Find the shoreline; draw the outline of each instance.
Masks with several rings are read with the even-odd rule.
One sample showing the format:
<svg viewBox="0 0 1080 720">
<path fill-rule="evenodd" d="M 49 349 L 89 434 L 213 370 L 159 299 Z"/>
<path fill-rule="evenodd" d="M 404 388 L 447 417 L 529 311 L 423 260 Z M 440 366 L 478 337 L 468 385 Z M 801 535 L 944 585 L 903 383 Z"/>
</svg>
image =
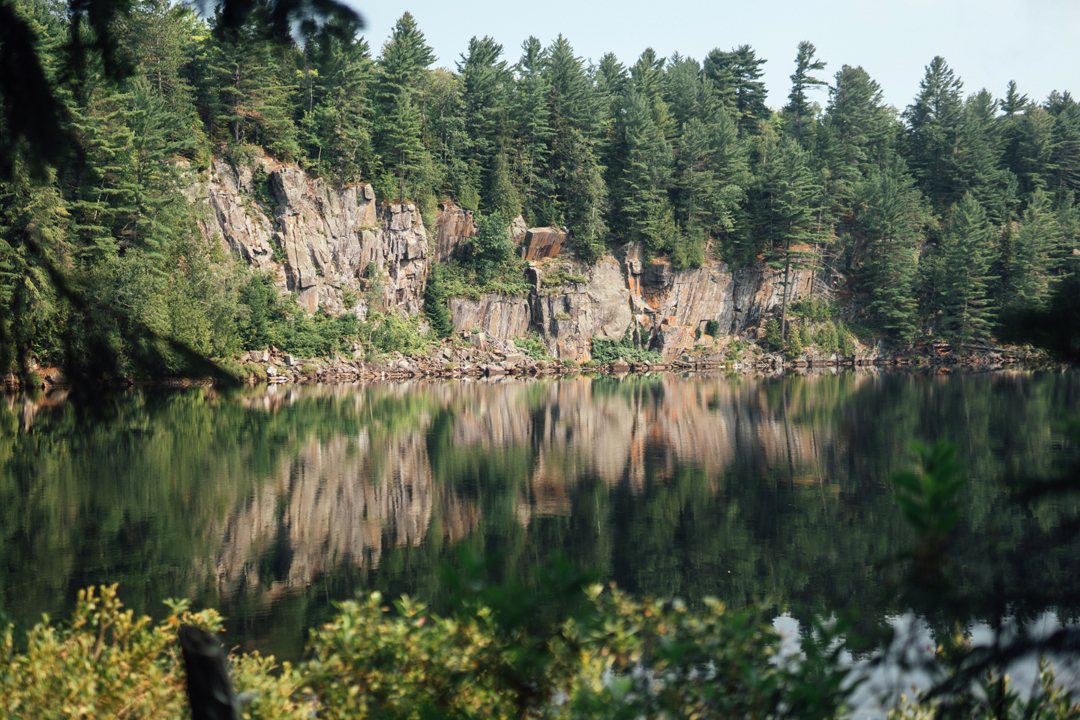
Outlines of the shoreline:
<svg viewBox="0 0 1080 720">
<path fill-rule="evenodd" d="M 973 353 L 960 355 L 945 343 L 925 343 L 898 353 L 878 347 L 849 358 L 807 351 L 793 360 L 780 353 L 766 353 L 755 344 L 737 354 L 701 353 L 659 363 L 617 361 L 604 364 L 577 363 L 529 356 L 511 341 L 477 340 L 445 339 L 424 356 L 406 356 L 396 351 L 374 361 L 337 357 L 332 360 L 299 358 L 272 347 L 260 352 L 246 352 L 237 359 L 221 362 L 222 368 L 240 377 L 241 385 L 314 384 L 345 384 L 361 382 L 390 382 L 414 379 L 456 380 L 508 377 L 558 377 L 582 373 L 615 375 L 697 371 L 713 372 L 722 371 L 737 375 L 765 374 L 776 375 L 823 369 L 863 369 L 934 370 L 940 374 L 956 371 L 990 372 L 1007 369 L 1056 367 L 1047 354 L 1039 350 L 1001 347 L 987 343 L 977 347 Z M 208 378 L 161 378 L 139 379 L 131 377 L 105 385 L 109 387 L 189 387 L 218 384 Z M 33 369 L 37 379 L 34 390 L 70 387 L 61 369 L 51 367 Z M 8 373 L 3 383 L 5 393 L 24 390 L 17 376 Z"/>
</svg>

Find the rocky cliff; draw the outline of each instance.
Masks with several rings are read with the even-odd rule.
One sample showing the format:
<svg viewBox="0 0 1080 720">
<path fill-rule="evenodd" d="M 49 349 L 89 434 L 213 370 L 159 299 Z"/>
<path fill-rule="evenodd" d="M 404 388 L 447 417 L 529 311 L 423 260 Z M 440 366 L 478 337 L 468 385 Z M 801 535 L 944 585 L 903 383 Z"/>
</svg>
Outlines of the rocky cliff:
<svg viewBox="0 0 1080 720">
<path fill-rule="evenodd" d="M 334 315 L 349 311 L 365 316 L 372 299 L 412 314 L 421 312 L 423 291 L 430 265 L 428 237 L 418 210 L 412 205 L 377 206 L 371 185 L 360 184 L 336 190 L 294 166 L 282 164 L 264 157 L 253 167 L 236 168 L 223 161 L 214 161 L 206 191 L 212 213 L 202 226 L 208 240 L 221 242 L 240 259 L 271 274 L 280 288 L 297 294 L 302 306 L 312 312 L 322 307 Z M 369 291 L 376 288 L 380 297 L 372 298 Z"/>
<path fill-rule="evenodd" d="M 271 274 L 282 291 L 293 292 L 308 311 L 355 312 L 364 318 L 372 301 L 414 315 L 422 311 L 424 288 L 432 262 L 449 262 L 476 231 L 471 213 L 450 202 L 441 204 L 431 239 L 415 205 L 377 205 L 372 187 L 364 184 L 335 189 L 295 167 L 263 157 L 251 168 L 236 168 L 223 161 L 214 161 L 205 192 L 212 212 L 202 225 L 208 240 L 220 242 L 240 260 Z M 559 228 L 526 228 L 519 217 L 510 230 L 535 287 L 528 297 L 482 295 L 479 299 L 455 298 L 449 304 L 458 331 L 480 330 L 499 341 L 536 334 L 555 358 L 589 361 L 591 338 L 619 339 L 627 334 L 671 360 L 690 350 L 709 320 L 718 322 L 721 336 L 744 336 L 781 304 L 782 275 L 761 264 L 736 269 L 714 261 L 700 268 L 678 271 L 663 259 L 645 260 L 641 247 L 631 243 L 589 267 L 575 261 L 568 249 L 566 230 Z M 794 300 L 810 292 L 814 274 L 801 269 L 795 272 L 788 299 Z"/>
<path fill-rule="evenodd" d="M 698 269 L 674 270 L 666 260 L 643 261 L 640 246 L 628 243 L 613 257 L 605 258 L 590 267 L 572 267 L 581 274 L 570 276 L 575 279 L 550 287 L 545 285 L 543 276 L 564 270 L 566 261 L 558 257 L 530 264 L 537 289 L 527 298 L 485 294 L 479 300 L 456 298 L 449 303 L 455 326 L 460 330 L 478 329 L 495 338 L 504 339 L 536 333 L 554 357 L 589 361 L 591 338 L 620 339 L 628 332 L 645 346 L 659 351 L 667 362 L 694 348 L 697 337 L 711 319 L 718 322 L 720 336 L 753 337 L 764 318 L 778 309 L 782 301 L 783 275 L 762 264 L 734 269 L 723 263 L 711 262 Z M 792 274 L 789 303 L 810 294 L 815 275 L 810 270 L 795 270 Z"/>
</svg>

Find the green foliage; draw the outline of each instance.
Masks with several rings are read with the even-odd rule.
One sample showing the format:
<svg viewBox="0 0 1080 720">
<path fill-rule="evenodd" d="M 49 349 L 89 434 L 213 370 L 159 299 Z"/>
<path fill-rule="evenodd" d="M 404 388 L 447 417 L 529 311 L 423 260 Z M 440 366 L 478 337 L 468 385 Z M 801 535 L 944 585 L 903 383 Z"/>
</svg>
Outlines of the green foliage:
<svg viewBox="0 0 1080 720">
<path fill-rule="evenodd" d="M 825 355 L 830 355 L 836 353 L 839 347 L 839 339 L 836 325 L 831 320 L 822 324 L 818 329 L 814 336 L 813 341 Z"/>
<path fill-rule="evenodd" d="M 222 630 L 222 619 L 213 609 L 191 614 L 187 600 L 171 604 L 169 616 L 155 626 L 147 616 L 136 617 L 131 610 L 125 611 L 117 596 L 117 585 L 81 590 L 70 622 L 59 628 L 52 625 L 47 617 L 29 630 L 18 651 L 12 625 L 7 626 L 0 637 L 0 712 L 6 716 L 32 719 L 55 717 L 58 712 L 69 716 L 116 717 L 131 713 L 137 716 L 180 717 L 187 704 L 176 631 L 181 623 L 192 624 L 213 632 Z"/>
<path fill-rule="evenodd" d="M 798 325 L 794 325 L 789 331 L 787 335 L 785 350 L 789 358 L 794 359 L 800 356 L 804 350 L 804 346 L 801 329 Z"/>
<path fill-rule="evenodd" d="M 896 489 L 895 499 L 906 522 L 927 542 L 936 545 L 942 542 L 946 534 L 956 526 L 960 518 L 958 494 L 966 481 L 956 466 L 957 445 L 941 440 L 928 447 L 916 441 L 912 445 L 912 450 L 919 464 L 919 470 L 899 473 L 892 478 Z"/>
<path fill-rule="evenodd" d="M 837 313 L 836 308 L 830 303 L 819 298 L 803 298 L 792 302 L 788 309 L 789 314 L 816 323 L 822 322 L 830 319 L 836 317 Z"/>
<path fill-rule="evenodd" d="M 409 318 L 403 317 L 396 312 L 392 311 L 384 314 L 372 313 L 362 325 L 358 324 L 356 334 L 368 346 L 382 353 L 397 352 L 408 354 L 423 352 L 429 343 L 420 334 L 417 327 L 418 318 L 414 316 Z"/>
<path fill-rule="evenodd" d="M 515 345 L 530 357 L 535 360 L 545 360 L 550 359 L 547 347 L 535 336 L 514 339 Z"/>
<path fill-rule="evenodd" d="M 984 90 L 964 99 L 962 82 L 940 57 L 930 62 L 912 105 L 900 116 L 883 101 L 881 87 L 861 68 L 843 64 L 833 78 L 824 112 L 809 96 L 824 66 L 811 43 L 799 43 L 786 106 L 773 116 L 760 78 L 764 61 L 750 45 L 712 51 L 700 61 L 679 55 L 665 60 L 649 48 L 627 69 L 611 54 L 589 68 L 561 35 L 546 48 L 534 37 L 525 41 L 515 63 L 491 37 L 473 38 L 455 70 L 431 69 L 436 57 L 414 17 L 405 12 L 375 58 L 347 17 L 295 27 L 304 43 L 288 37 L 276 2 L 201 20 L 189 7 L 156 0 L 136 0 L 120 14 L 110 1 L 90 33 L 76 30 L 87 16 L 21 2 L 5 12 L 37 79 L 29 84 L 58 103 L 44 116 L 6 98 L 0 199 L 1 363 L 22 347 L 24 357 L 95 357 L 89 337 L 109 359 L 112 375 L 130 371 L 139 341 L 129 334 L 143 322 L 171 340 L 219 354 L 249 330 L 233 289 L 212 312 L 201 313 L 194 298 L 213 294 L 174 286 L 176 311 L 143 302 L 149 316 L 129 311 L 121 296 L 142 291 L 97 285 L 134 253 L 145 253 L 153 273 L 131 273 L 156 286 L 150 274 L 170 275 L 180 255 L 190 257 L 203 219 L 185 194 L 212 158 L 248 167 L 263 153 L 296 163 L 338 188 L 371 181 L 381 202 L 415 201 L 430 232 L 440 197 L 506 221 L 522 212 L 530 225 L 565 225 L 578 258 L 590 264 L 627 241 L 640 241 L 650 255 L 666 254 L 675 269 L 701 267 L 710 252 L 731 263 L 767 262 L 784 273 L 786 303 L 793 271 L 827 262 L 851 282 L 858 316 L 882 334 L 903 342 L 929 332 L 963 345 L 989 337 L 998 311 L 1011 315 L 1049 309 L 1055 286 L 1068 277 L 1080 185 L 1080 107 L 1067 91 L 1034 102 L 1011 84 L 1000 101 Z M 449 293 L 527 292 L 502 242 L 491 234 L 470 258 L 471 276 L 445 282 Z M 62 268 L 71 286 L 90 288 L 93 323 L 56 298 L 49 268 Z M 255 171 L 254 201 L 272 206 L 263 171 Z M 37 125 L 63 135 L 46 148 L 33 131 Z M 146 371 L 186 372 L 175 356 Z M 223 334 L 231 296 L 234 330 Z"/>
<path fill-rule="evenodd" d="M 766 322 L 763 342 L 767 349 L 774 352 L 779 351 L 783 346 L 783 342 L 779 323 L 775 317 L 770 317 Z"/>
<path fill-rule="evenodd" d="M 581 275 L 571 274 L 566 266 L 560 265 L 553 268 L 545 270 L 541 276 L 541 287 L 559 287 L 571 283 L 584 283 L 587 279 Z"/>
<path fill-rule="evenodd" d="M 706 322 L 705 329 L 705 334 L 715 338 L 718 336 L 720 328 L 719 321 L 711 319 Z"/>
<path fill-rule="evenodd" d="M 432 269 L 425 287 L 424 300 L 424 313 L 430 324 L 432 333 L 438 338 L 448 337 L 453 333 L 454 328 L 447 301 L 446 289 L 443 283 L 444 266 L 435 265 Z"/>
<path fill-rule="evenodd" d="M 497 276 L 518 270 L 518 265 L 515 250 L 508 231 L 509 221 L 503 215 L 494 214 L 474 218 L 477 225 L 477 233 L 467 240 L 465 245 L 468 255 L 468 264 L 476 273 L 478 282 L 482 285 L 490 284 Z"/>
<path fill-rule="evenodd" d="M 326 718 L 520 717 L 538 714 L 569 718 L 654 716 L 692 709 L 705 717 L 786 714 L 796 718 L 830 718 L 840 711 L 854 686 L 843 682 L 847 671 L 838 660 L 845 647 L 838 632 L 825 630 L 803 642 L 804 661 L 780 664 L 774 659 L 781 640 L 760 610 L 732 612 L 712 597 L 696 612 L 682 601 L 639 600 L 599 585 L 583 588 L 585 575 L 557 570 L 542 577 L 540 594 L 511 585 L 475 586 L 458 595 L 457 610 L 447 617 L 435 613 L 425 604 L 404 596 L 385 607 L 380 593 L 340 604 L 338 615 L 311 634 L 308 660 L 300 668 L 252 653 L 233 658 L 233 685 L 254 695 L 244 714 L 256 718 L 304 718 L 314 711 Z M 6 669 L 0 677 L 6 711 L 25 718 L 49 717 L 57 707 L 76 715 L 111 716 L 132 712 L 163 717 L 181 717 L 187 702 L 175 632 L 181 621 L 218 632 L 222 619 L 214 612 L 188 613 L 185 601 L 171 605 L 171 615 L 158 625 L 121 608 L 115 586 L 82 592 L 69 629 L 56 629 L 46 620 L 29 631 L 26 652 L 15 652 L 10 625 L 0 648 Z M 665 678 L 661 692 L 650 676 Z"/>
<path fill-rule="evenodd" d="M 660 353 L 635 346 L 632 340 L 632 332 L 629 327 L 621 340 L 614 340 L 594 337 L 591 342 L 591 352 L 592 358 L 602 364 L 612 363 L 620 359 L 629 362 L 663 363 L 663 358 Z"/>
<path fill-rule="evenodd" d="M 846 358 L 853 359 L 857 353 L 854 336 L 841 324 L 837 324 L 837 331 L 839 350 L 840 354 Z"/>
</svg>

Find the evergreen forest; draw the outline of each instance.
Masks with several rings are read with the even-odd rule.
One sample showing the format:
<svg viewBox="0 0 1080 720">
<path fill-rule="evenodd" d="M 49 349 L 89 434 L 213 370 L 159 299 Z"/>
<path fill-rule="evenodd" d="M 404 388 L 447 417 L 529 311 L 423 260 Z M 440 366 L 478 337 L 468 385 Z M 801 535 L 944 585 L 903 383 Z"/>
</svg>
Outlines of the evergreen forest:
<svg viewBox="0 0 1080 720">
<path fill-rule="evenodd" d="M 750 45 L 715 49 L 702 59 L 645 51 L 629 66 L 610 53 L 594 61 L 577 56 L 568 38 L 526 38 L 516 50 L 491 37 L 473 38 L 451 67 L 440 67 L 415 18 L 406 12 L 379 46 L 337 16 L 298 39 L 281 32 L 275 6 L 257 3 L 238 20 L 221 9 L 212 17 L 167 0 L 137 0 L 99 29 L 56 0 L 5 0 L 7 10 L 31 31 L 47 87 L 59 103 L 63 142 L 42 155 L 10 106 L 2 116 L 3 163 L 0 192 L 0 365 L 35 358 L 60 365 L 115 356 L 136 363 L 153 355 L 152 342 L 165 339 L 197 356 L 223 358 L 265 345 L 268 329 L 279 346 L 324 353 L 357 329 L 355 320 L 307 315 L 200 235 L 198 220 L 207 210 L 192 194 L 214 157 L 242 166 L 261 153 L 299 166 L 336 187 L 370 182 L 380 203 L 413 202 L 429 223 L 445 198 L 486 217 L 523 218 L 528 226 L 565 225 L 578 256 L 587 263 L 632 240 L 681 269 L 713 261 L 827 269 L 837 279 L 838 299 L 860 326 L 900 344 L 932 337 L 960 344 L 1000 336 L 1007 322 L 1052 323 L 1075 310 L 1080 214 L 1080 106 L 1067 90 L 1031 99 L 1016 81 L 995 89 L 967 89 L 942 57 L 929 58 L 918 94 L 902 110 L 883 103 L 881 86 L 860 67 L 824 62 L 809 41 L 792 48 L 791 77 L 788 97 L 768 97 L 761 79 L 765 61 Z M 180 372 L 188 360 L 172 358 L 161 371 Z M 73 32 L 83 39 L 78 57 L 71 52 Z"/>
</svg>

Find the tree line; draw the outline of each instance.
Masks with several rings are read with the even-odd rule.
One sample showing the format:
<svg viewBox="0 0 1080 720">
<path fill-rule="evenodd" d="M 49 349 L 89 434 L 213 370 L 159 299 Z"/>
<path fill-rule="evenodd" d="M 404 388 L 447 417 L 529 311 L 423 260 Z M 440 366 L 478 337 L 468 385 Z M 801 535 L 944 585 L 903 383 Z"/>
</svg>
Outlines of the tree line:
<svg viewBox="0 0 1080 720">
<path fill-rule="evenodd" d="M 186 194 L 214 157 L 244 165 L 260 150 L 340 186 L 369 181 L 381 202 L 415 201 L 430 224 L 439 201 L 448 197 L 482 214 L 569 227 L 577 253 L 588 262 L 630 240 L 684 269 L 715 259 L 737 264 L 763 259 L 786 273 L 799 266 L 828 267 L 863 325 L 898 342 L 934 336 L 964 343 L 991 336 L 1000 318 L 1051 306 L 1053 292 L 1074 274 L 1080 222 L 1080 107 L 1067 91 L 1032 101 L 1011 81 L 1000 98 L 985 89 L 966 95 L 961 81 L 940 56 L 929 62 L 917 96 L 902 112 L 884 103 L 880 86 L 860 67 L 828 68 L 809 41 L 797 45 L 788 98 L 769 99 L 761 79 L 764 60 L 749 45 L 713 50 L 702 60 L 646 50 L 628 67 L 609 53 L 596 62 L 583 60 L 563 35 L 545 45 L 534 36 L 523 41 L 516 59 L 495 38 L 472 38 L 451 69 L 434 67 L 436 58 L 412 15 L 404 13 L 377 53 L 345 20 L 334 16 L 302 44 L 282 34 L 274 5 L 257 3 L 239 21 L 221 10 L 212 18 L 163 0 L 139 0 L 107 25 L 115 53 L 87 53 L 79 65 L 71 63 L 72 12 L 54 0 L 17 0 L 16 12 L 33 30 L 48 85 L 63 104 L 63 125 L 76 142 L 41 168 L 40 158 L 16 147 L 0 190 L 0 301 L 11 310 L 2 330 L 6 355 L 71 349 L 72 324 L 106 327 L 116 344 L 138 345 L 124 325 L 148 327 L 209 355 L 222 356 L 255 342 L 247 278 L 198 238 L 199 209 Z M 57 294 L 48 267 L 60 267 L 86 300 L 76 315 Z M 127 74 L 110 73 L 109 63 L 126 63 Z"/>
</svg>

